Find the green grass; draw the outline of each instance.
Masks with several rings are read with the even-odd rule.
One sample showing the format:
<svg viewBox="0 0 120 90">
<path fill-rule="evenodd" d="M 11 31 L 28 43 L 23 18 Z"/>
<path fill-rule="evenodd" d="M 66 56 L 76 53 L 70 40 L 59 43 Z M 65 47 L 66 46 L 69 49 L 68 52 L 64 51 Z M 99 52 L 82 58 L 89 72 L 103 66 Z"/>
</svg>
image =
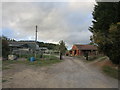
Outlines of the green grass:
<svg viewBox="0 0 120 90">
<path fill-rule="evenodd" d="M 44 66 L 53 64 L 61 62 L 63 60 L 58 60 L 60 59 L 54 56 L 52 56 L 44 55 L 43 58 L 37 58 L 36 61 L 32 62 L 31 62 L 27 59 L 24 61 L 20 60 L 22 61 L 18 60 L 9 60 L 3 61 L 3 70 L 8 69 L 10 68 L 6 66 L 9 66 L 7 65 L 14 64 L 22 64 L 31 65 L 40 66 Z"/>
<path fill-rule="evenodd" d="M 2 81 L 3 83 L 9 80 L 5 80 L 3 79 Z"/>
<path fill-rule="evenodd" d="M 95 56 L 89 56 L 88 60 L 91 61 L 102 58 L 103 57 L 105 56 L 101 56 L 97 55 Z"/>
<path fill-rule="evenodd" d="M 23 58 L 28 58 L 36 56 L 33 54 L 23 54 L 25 55 L 21 55 L 18 57 Z M 37 54 L 36 57 L 36 58 L 40 58 L 41 56 L 41 54 Z M 43 57 L 49 57 L 49 55 L 43 55 Z"/>
<path fill-rule="evenodd" d="M 103 72 L 108 75 L 112 77 L 120 80 L 120 77 L 118 75 L 120 74 L 120 70 L 118 68 L 118 70 L 109 66 L 103 66 Z"/>
<path fill-rule="evenodd" d="M 93 55 L 95 56 L 92 55 L 90 56 L 88 56 L 88 60 L 86 60 L 86 57 L 82 56 L 72 56 L 75 57 L 79 58 L 87 61 L 84 62 L 89 62 L 99 59 L 102 61 L 103 60 L 107 57 L 106 56 L 100 55 Z"/>
<path fill-rule="evenodd" d="M 103 60 L 107 59 L 107 56 L 104 56 L 98 59 L 100 60 L 97 62 L 105 61 Z"/>
<path fill-rule="evenodd" d="M 4 66 L 3 65 L 2 70 L 10 69 L 10 67 L 8 66 Z"/>
<path fill-rule="evenodd" d="M 40 66 L 44 66 L 53 64 L 63 61 L 58 59 L 60 58 L 58 58 L 54 56 L 52 56 L 44 55 L 42 59 L 41 60 L 39 59 L 35 60 L 37 61 L 32 62 L 28 61 L 28 64 L 33 65 Z"/>
<path fill-rule="evenodd" d="M 95 61 L 96 60 L 102 61 L 106 59 L 108 57 L 105 56 L 98 55 L 94 56 L 89 56 L 87 61 L 85 58 L 84 56 L 84 58 L 86 61 L 87 62 Z"/>
<path fill-rule="evenodd" d="M 46 66 L 57 63 L 63 61 L 61 60 L 36 60 L 38 61 L 30 62 L 29 61 L 25 64 L 31 65 L 40 66 Z"/>
<path fill-rule="evenodd" d="M 20 61 L 16 60 L 6 60 L 2 62 L 2 66 L 7 65 L 19 63 L 24 63 L 28 60 L 26 58 L 26 61 L 22 61 L 18 60 Z"/>
</svg>

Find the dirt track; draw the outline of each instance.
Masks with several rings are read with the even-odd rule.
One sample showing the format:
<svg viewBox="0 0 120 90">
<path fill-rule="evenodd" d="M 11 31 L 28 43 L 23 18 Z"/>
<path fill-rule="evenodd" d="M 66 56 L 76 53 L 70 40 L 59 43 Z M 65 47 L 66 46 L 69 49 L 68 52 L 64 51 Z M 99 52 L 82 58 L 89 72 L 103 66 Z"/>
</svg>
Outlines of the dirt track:
<svg viewBox="0 0 120 90">
<path fill-rule="evenodd" d="M 13 65 L 13 69 L 4 70 L 3 73 L 3 78 L 9 80 L 3 83 L 3 88 L 117 88 L 118 86 L 118 82 L 117 80 L 112 78 L 105 75 L 98 69 L 93 66 L 89 65 L 85 63 L 81 60 L 70 57 L 64 57 L 64 61 L 60 63 L 52 65 L 52 66 L 43 67 L 27 66 L 22 64 L 18 65 Z"/>
</svg>

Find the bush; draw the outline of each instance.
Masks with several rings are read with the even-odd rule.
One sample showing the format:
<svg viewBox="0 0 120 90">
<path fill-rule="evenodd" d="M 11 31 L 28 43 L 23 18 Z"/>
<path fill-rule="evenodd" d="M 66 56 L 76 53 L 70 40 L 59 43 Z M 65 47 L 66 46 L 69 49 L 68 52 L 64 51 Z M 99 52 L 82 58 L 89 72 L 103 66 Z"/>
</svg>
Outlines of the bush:
<svg viewBox="0 0 120 90">
<path fill-rule="evenodd" d="M 9 53 L 9 48 L 7 40 L 2 39 L 2 57 L 7 58 Z"/>
</svg>

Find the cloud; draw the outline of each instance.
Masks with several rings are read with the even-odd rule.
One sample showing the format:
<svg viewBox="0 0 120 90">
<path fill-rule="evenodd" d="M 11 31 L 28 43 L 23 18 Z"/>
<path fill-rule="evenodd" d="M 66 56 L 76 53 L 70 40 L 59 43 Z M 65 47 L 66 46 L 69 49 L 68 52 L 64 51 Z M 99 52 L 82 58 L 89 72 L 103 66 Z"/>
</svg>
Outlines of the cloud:
<svg viewBox="0 0 120 90">
<path fill-rule="evenodd" d="M 1 2 L 95 2 L 95 0 L 4 0 Z M 97 0 L 99 1 L 101 0 Z"/>
<path fill-rule="evenodd" d="M 3 34 L 9 37 L 17 39 L 17 40 L 28 39 L 34 40 L 35 30 L 35 26 L 38 25 L 38 40 L 41 41 L 57 43 L 60 41 L 58 40 L 64 40 L 69 47 L 73 44 L 77 43 L 86 44 L 90 42 L 89 40 L 89 36 L 92 34 L 88 31 L 88 27 L 91 25 L 92 17 L 92 11 L 94 6 L 94 2 L 88 3 L 90 2 L 81 2 L 77 3 L 73 2 L 3 2 L 2 7 L 2 20 L 3 18 L 2 26 L 5 31 Z M 8 33 L 11 32 L 13 33 Z"/>
</svg>

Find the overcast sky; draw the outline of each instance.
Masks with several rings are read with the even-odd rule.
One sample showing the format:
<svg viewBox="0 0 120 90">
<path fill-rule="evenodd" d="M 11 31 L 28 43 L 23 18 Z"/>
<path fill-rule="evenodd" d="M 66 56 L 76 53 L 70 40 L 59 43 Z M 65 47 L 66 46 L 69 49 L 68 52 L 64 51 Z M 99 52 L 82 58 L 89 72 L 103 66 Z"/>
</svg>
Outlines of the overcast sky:
<svg viewBox="0 0 120 90">
<path fill-rule="evenodd" d="M 92 13 L 94 6 L 95 2 L 91 1 L 93 2 L 15 2 L 6 2 L 2 3 L 2 34 L 10 38 L 13 38 L 17 40 L 34 40 L 35 38 L 35 27 L 37 24 L 38 28 L 38 41 L 48 42 L 53 43 L 57 43 L 61 40 L 64 40 L 69 48 L 74 44 L 86 44 L 90 42 L 90 35 L 92 35 L 89 31 L 88 29 L 89 27 L 92 23 Z"/>
</svg>

